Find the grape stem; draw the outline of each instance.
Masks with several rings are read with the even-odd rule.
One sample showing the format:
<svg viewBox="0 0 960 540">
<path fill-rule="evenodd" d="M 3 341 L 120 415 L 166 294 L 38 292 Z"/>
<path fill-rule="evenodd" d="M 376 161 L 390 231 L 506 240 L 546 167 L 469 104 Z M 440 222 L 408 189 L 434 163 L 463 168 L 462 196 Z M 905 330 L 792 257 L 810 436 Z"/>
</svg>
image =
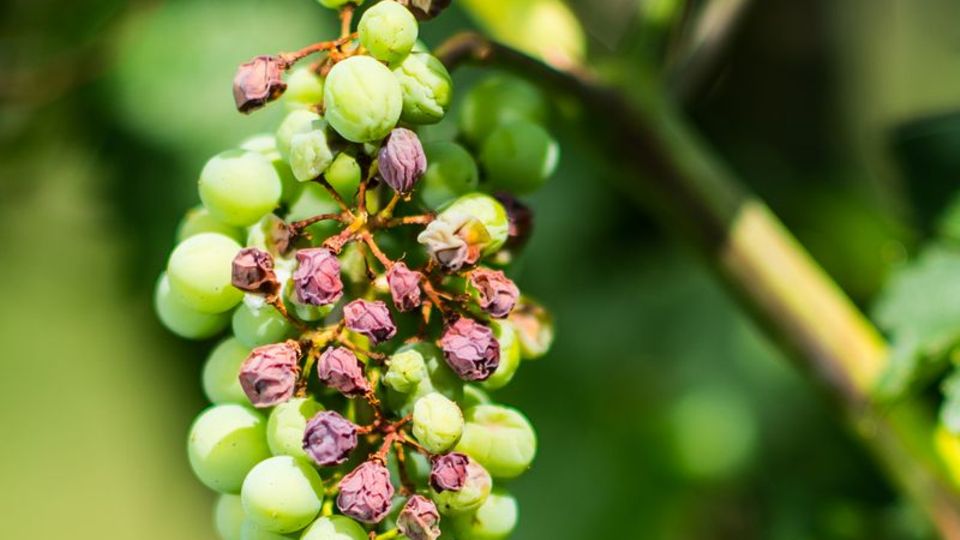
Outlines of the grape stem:
<svg viewBox="0 0 960 540">
<path fill-rule="evenodd" d="M 453 35 L 434 52 L 450 70 L 467 63 L 499 67 L 573 98 L 596 127 L 594 141 L 635 173 L 610 176 L 629 197 L 652 210 L 668 230 L 678 232 L 696 247 L 764 330 L 826 391 L 842 412 L 850 428 L 904 492 L 929 516 L 944 538 L 960 540 L 960 486 L 951 476 L 933 439 L 936 418 L 916 400 L 881 405 L 871 398 L 872 389 L 889 364 L 888 346 L 879 333 L 759 198 L 745 189 L 694 132 L 666 92 L 647 92 L 641 101 L 629 100 L 624 92 L 603 82 L 584 66 L 574 65 L 559 69 L 472 32 Z"/>
</svg>

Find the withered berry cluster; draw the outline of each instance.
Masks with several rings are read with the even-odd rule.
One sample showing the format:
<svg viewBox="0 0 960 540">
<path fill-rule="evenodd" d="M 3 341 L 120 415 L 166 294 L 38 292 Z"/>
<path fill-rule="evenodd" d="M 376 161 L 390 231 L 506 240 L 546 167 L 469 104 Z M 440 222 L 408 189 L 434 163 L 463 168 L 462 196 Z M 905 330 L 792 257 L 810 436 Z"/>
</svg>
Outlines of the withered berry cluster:
<svg viewBox="0 0 960 540">
<path fill-rule="evenodd" d="M 462 540 L 506 538 L 517 524 L 516 500 L 500 485 L 529 469 L 536 451 L 536 437 L 528 420 L 517 410 L 493 403 L 488 393 L 509 384 L 522 360 L 543 356 L 554 338 L 551 319 L 542 307 L 524 295 L 503 271 L 521 250 L 532 229 L 532 212 L 514 196 L 540 187 L 556 166 L 557 146 L 542 127 L 547 106 L 534 87 L 499 76 L 477 85 L 466 99 L 461 120 L 461 142 L 421 140 L 417 127 L 441 121 L 449 106 L 453 83 L 440 61 L 416 47 L 417 21 L 440 10 L 386 0 L 367 9 L 352 33 L 355 4 L 341 4 L 342 37 L 292 53 L 259 57 L 240 66 L 233 86 L 237 108 L 246 113 L 278 98 L 292 110 L 274 135 L 258 136 L 210 160 L 201 174 L 199 189 L 203 207 L 188 213 L 155 296 L 160 319 L 178 335 L 199 339 L 214 336 L 230 324 L 234 333 L 215 348 L 204 369 L 204 390 L 213 403 L 192 426 L 188 446 L 191 465 L 202 482 L 222 494 L 216 509 L 217 529 L 224 540 L 286 538 L 295 533 L 305 540 L 388 539 L 431 540 L 443 536 Z M 286 74 L 298 60 L 323 52 L 321 61 Z"/>
</svg>

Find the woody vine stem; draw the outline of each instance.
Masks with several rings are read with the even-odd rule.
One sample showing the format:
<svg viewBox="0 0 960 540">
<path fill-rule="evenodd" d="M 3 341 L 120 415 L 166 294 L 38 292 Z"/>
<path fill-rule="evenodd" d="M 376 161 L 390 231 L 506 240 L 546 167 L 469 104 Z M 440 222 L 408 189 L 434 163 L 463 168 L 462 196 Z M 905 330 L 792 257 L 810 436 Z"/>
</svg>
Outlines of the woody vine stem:
<svg viewBox="0 0 960 540">
<path fill-rule="evenodd" d="M 759 199 L 745 190 L 700 141 L 665 95 L 650 95 L 641 103 L 631 103 L 618 90 L 605 84 L 582 66 L 556 68 L 475 33 L 464 33 L 451 37 L 435 53 L 451 70 L 462 64 L 479 64 L 500 67 L 575 98 L 587 115 L 607 124 L 598 141 L 632 167 L 635 176 L 621 175 L 619 189 L 658 214 L 662 221 L 697 247 L 719 276 L 778 345 L 823 388 L 840 409 L 852 431 L 908 496 L 928 515 L 945 539 L 960 539 L 960 495 L 933 443 L 933 415 L 910 402 L 883 409 L 869 397 L 872 389 L 887 363 L 887 344 L 869 322 Z"/>
</svg>

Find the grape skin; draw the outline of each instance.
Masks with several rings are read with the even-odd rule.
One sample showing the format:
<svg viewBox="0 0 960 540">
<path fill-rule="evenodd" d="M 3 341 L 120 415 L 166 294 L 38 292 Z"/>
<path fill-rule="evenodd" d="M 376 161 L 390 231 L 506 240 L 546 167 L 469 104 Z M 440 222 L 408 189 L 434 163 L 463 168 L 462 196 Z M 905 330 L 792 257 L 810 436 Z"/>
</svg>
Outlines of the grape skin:
<svg viewBox="0 0 960 540">
<path fill-rule="evenodd" d="M 483 388 L 491 391 L 499 389 L 507 385 L 511 381 L 520 365 L 521 361 L 520 344 L 515 330 L 509 321 L 492 321 L 491 327 L 500 346 L 500 363 L 489 379 L 480 383 Z"/>
<path fill-rule="evenodd" d="M 281 179 L 272 165 L 264 156 L 256 152 L 232 150 L 219 154 L 208 161 L 201 172 L 199 182 L 199 192 L 201 200 L 213 217 L 229 225 L 245 227 L 253 224 L 278 205 L 282 192 Z"/>
<path fill-rule="evenodd" d="M 244 513 L 240 497 L 236 495 L 223 494 L 218 497 L 214 507 L 214 517 L 215 529 L 222 540 L 241 540 L 241 530 L 244 520 Z"/>
<path fill-rule="evenodd" d="M 388 68 L 372 58 L 364 56 L 354 56 L 337 63 L 329 73 L 324 87 L 324 102 L 326 109 L 326 119 L 339 134 L 349 141 L 360 143 L 377 141 L 385 137 L 396 125 L 402 111 L 402 93 L 399 82 Z"/>
<path fill-rule="evenodd" d="M 259 346 L 282 341 L 292 334 L 293 328 L 289 321 L 272 306 L 264 305 L 256 309 L 242 302 L 233 313 L 232 320 L 232 330 L 237 340 L 245 346 L 252 349 Z"/>
<path fill-rule="evenodd" d="M 197 311 L 208 313 L 222 313 L 234 307 L 242 299 L 243 293 L 232 286 L 231 277 L 232 260 L 241 247 L 236 241 L 217 233 L 202 233 L 188 238 L 176 246 L 170 257 L 167 267 L 167 275 L 171 290 L 183 304 Z"/>
<path fill-rule="evenodd" d="M 238 242 L 242 242 L 245 236 L 244 231 L 240 228 L 225 224 L 213 217 L 207 209 L 202 206 L 197 206 L 187 211 L 178 226 L 176 238 L 177 242 L 181 242 L 187 238 L 194 235 L 206 232 L 220 233 Z"/>
<path fill-rule="evenodd" d="M 410 53 L 417 40 L 418 32 L 418 25 L 416 19 L 410 11 L 398 3 L 392 0 L 383 0 L 365 12 L 360 21 L 358 27 L 360 41 L 368 50 L 373 57 L 388 63 L 397 63 Z"/>
<path fill-rule="evenodd" d="M 502 488 L 495 488 L 483 504 L 474 513 L 455 517 L 453 521 L 453 528 L 459 540 L 502 540 L 508 537 L 515 528 L 518 520 L 518 507 L 516 499 Z"/>
<path fill-rule="evenodd" d="M 238 375 L 242 364 L 251 350 L 233 337 L 229 337 L 220 342 L 210 354 L 203 368 L 202 381 L 204 392 L 209 401 L 215 404 L 228 403 L 248 404 L 249 402 L 239 383 Z"/>
<path fill-rule="evenodd" d="M 355 521 L 347 517 L 340 515 L 334 515 L 329 517 L 322 517 L 313 522 L 303 533 L 300 540 L 368 540 L 368 535 L 361 525 Z"/>
<path fill-rule="evenodd" d="M 276 455 L 286 455 L 305 460 L 309 459 L 303 448 L 304 433 L 308 420 L 325 407 L 312 398 L 294 398 L 286 402 L 276 406 L 271 412 L 268 418 L 267 429 L 267 441 L 272 453 Z"/>
<path fill-rule="evenodd" d="M 225 313 L 219 313 L 211 314 L 198 311 L 187 305 L 174 294 L 171 290 L 167 274 L 163 273 L 158 280 L 155 290 L 154 301 L 157 316 L 165 327 L 176 335 L 189 339 L 204 339 L 219 334 L 229 323 L 229 315 Z"/>
<path fill-rule="evenodd" d="M 210 488 L 218 492 L 234 494 L 238 493 L 248 472 L 258 463 L 270 456 L 265 435 L 265 421 L 262 416 L 251 408 L 235 404 L 224 404 L 211 407 L 204 411 L 195 421 L 191 428 L 188 440 L 188 455 L 191 466 L 199 479 Z"/>
<path fill-rule="evenodd" d="M 460 127 L 466 139 L 475 146 L 481 145 L 495 128 L 520 119 L 543 125 L 549 113 L 547 103 L 540 91 L 534 86 L 527 82 L 512 76 L 491 77 L 476 85 L 465 95 L 461 108 Z"/>
<path fill-rule="evenodd" d="M 241 496 L 247 519 L 266 531 L 287 534 L 303 529 L 316 517 L 321 508 L 324 491 L 321 479 L 316 470 L 305 461 L 289 456 L 274 456 L 259 463 L 252 469 L 243 481 Z"/>
<path fill-rule="evenodd" d="M 519 120 L 499 126 L 487 138 L 483 145 L 480 158 L 489 180 L 491 189 L 507 191 L 518 194 L 527 194 L 540 189 L 555 170 L 559 157 L 559 145 L 542 126 L 527 121 Z"/>
<path fill-rule="evenodd" d="M 466 422 L 460 442 L 456 445 L 456 451 L 467 454 L 486 468 L 496 478 L 509 479 L 518 476 L 528 469 L 535 456 L 537 443 L 534 431 L 528 420 L 517 410 L 497 405 L 480 405 L 463 411 Z"/>
</svg>

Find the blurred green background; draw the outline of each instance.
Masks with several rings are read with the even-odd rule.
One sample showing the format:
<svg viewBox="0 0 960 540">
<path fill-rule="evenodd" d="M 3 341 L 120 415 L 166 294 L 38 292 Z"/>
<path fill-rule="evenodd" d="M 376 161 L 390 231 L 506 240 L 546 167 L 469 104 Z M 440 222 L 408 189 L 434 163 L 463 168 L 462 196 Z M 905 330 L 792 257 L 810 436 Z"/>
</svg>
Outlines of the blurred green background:
<svg viewBox="0 0 960 540">
<path fill-rule="evenodd" d="M 191 477 L 184 450 L 186 428 L 204 404 L 198 377 L 209 343 L 189 344 L 165 332 L 153 317 L 150 297 L 181 213 L 195 202 L 195 176 L 208 156 L 276 123 L 279 107 L 247 117 L 235 114 L 228 89 L 235 65 L 255 54 L 288 50 L 332 34 L 335 18 L 310 0 L 73 1 L 8 0 L 0 9 L 0 366 L 4 388 L 0 395 L 0 538 L 211 539 L 211 494 Z M 819 393 L 768 343 L 697 259 L 612 188 L 610 180 L 637 172 L 621 170 L 618 159 L 589 144 L 605 120 L 558 114 L 554 128 L 564 149 L 559 174 L 532 201 L 538 216 L 534 238 L 521 262 L 520 285 L 555 310 L 560 332 L 551 355 L 522 369 L 501 399 L 526 411 L 540 433 L 540 452 L 534 469 L 514 485 L 522 508 L 517 539 L 656 538 L 800 539 L 927 538 L 932 534 L 921 517 L 892 490 Z M 715 70 L 686 100 L 687 112 L 732 168 L 764 198 L 860 305 L 867 309 L 890 270 L 916 249 L 960 181 L 960 115 L 960 56 L 960 4 L 954 0 L 765 0 L 749 7 Z M 591 65 L 638 97 L 649 91 L 685 36 L 684 23 L 708 2 L 671 0 L 576 0 L 568 3 L 583 24 Z M 492 30 L 502 36 L 524 36 L 533 48 L 556 39 L 580 45 L 549 12 L 519 21 L 493 20 Z M 424 26 L 423 38 L 431 45 L 511 4 L 475 0 Z M 480 73 L 469 69 L 456 74 L 461 93 Z"/>
</svg>

